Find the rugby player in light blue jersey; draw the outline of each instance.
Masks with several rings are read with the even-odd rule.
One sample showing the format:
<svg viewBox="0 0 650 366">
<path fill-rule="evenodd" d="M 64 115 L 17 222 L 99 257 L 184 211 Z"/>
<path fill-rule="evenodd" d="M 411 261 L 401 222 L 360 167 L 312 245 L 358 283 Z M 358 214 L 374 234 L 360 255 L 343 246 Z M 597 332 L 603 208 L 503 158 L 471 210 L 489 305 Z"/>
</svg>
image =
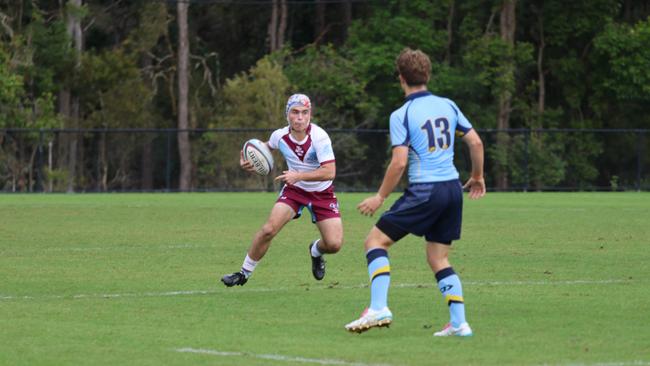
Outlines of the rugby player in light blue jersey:
<svg viewBox="0 0 650 366">
<path fill-rule="evenodd" d="M 434 336 L 471 336 L 473 332 L 466 320 L 461 281 L 448 262 L 448 254 L 452 241 L 460 238 L 462 216 L 463 188 L 468 188 L 470 199 L 477 199 L 485 195 L 486 190 L 483 175 L 484 154 L 482 141 L 470 123 L 453 101 L 434 95 L 427 90 L 426 85 L 430 76 L 431 64 L 427 55 L 421 51 L 407 48 L 401 52 L 396 61 L 400 84 L 406 96 L 404 105 L 392 113 L 390 119 L 390 135 L 393 148 L 391 160 L 377 194 L 359 203 L 358 208 L 363 215 L 373 215 L 397 185 L 408 165 L 409 184 L 403 195 L 381 217 L 366 238 L 365 245 L 371 293 L 370 304 L 358 319 L 344 326 L 348 331 L 361 333 L 373 327 L 389 326 L 393 317 L 387 305 L 387 298 L 390 281 L 389 247 L 409 233 L 426 238 L 427 259 L 450 313 L 450 322 Z M 459 175 L 453 163 L 455 136 L 461 137 L 469 148 L 472 165 L 471 176 L 463 187 L 459 179 Z"/>
</svg>

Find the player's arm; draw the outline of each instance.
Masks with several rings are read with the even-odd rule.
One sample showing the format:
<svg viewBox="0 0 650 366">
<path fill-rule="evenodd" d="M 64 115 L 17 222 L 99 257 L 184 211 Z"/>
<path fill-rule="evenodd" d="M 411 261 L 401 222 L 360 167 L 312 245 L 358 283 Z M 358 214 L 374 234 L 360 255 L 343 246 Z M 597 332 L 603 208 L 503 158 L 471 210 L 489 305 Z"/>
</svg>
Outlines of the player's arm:
<svg viewBox="0 0 650 366">
<path fill-rule="evenodd" d="M 250 161 L 245 161 L 244 156 L 243 150 L 240 150 L 240 167 L 244 170 L 253 173 L 255 172 L 255 169 Z M 269 149 L 272 149 L 268 141 L 263 143 L 266 145 Z"/>
<path fill-rule="evenodd" d="M 485 183 L 483 175 L 484 155 L 484 147 L 479 135 L 473 128 L 466 134 L 462 138 L 469 148 L 472 165 L 471 175 L 469 179 L 462 188 L 469 188 L 469 199 L 477 199 L 482 197 L 485 195 L 486 191 Z"/>
<path fill-rule="evenodd" d="M 408 163 L 408 147 L 401 145 L 393 148 L 391 160 L 387 168 L 384 178 L 377 194 L 362 201 L 357 207 L 360 212 L 365 215 L 372 215 L 380 208 L 384 201 L 399 183 Z"/>
<path fill-rule="evenodd" d="M 299 181 L 321 181 L 334 180 L 336 173 L 336 166 L 334 161 L 330 161 L 322 165 L 318 168 L 312 171 L 306 172 L 287 171 L 283 171 L 283 174 L 276 177 L 275 180 L 280 180 L 288 184 L 294 184 Z"/>
</svg>

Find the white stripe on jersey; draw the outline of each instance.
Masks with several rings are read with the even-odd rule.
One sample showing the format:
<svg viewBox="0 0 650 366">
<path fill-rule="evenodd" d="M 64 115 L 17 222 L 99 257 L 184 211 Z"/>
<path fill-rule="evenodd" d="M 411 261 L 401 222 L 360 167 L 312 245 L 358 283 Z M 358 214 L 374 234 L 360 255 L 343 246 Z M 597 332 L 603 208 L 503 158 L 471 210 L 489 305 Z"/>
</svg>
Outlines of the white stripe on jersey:
<svg viewBox="0 0 650 366">
<path fill-rule="evenodd" d="M 304 172 L 309 172 L 318 169 L 321 165 L 335 161 L 331 141 L 326 131 L 311 122 L 307 130 L 307 135 L 303 141 L 296 141 L 290 134 L 289 126 L 284 127 L 276 130 L 272 133 L 268 143 L 272 149 L 279 149 L 284 157 L 289 171 Z M 322 191 L 328 188 L 332 183 L 331 179 L 327 181 L 300 181 L 293 185 L 306 191 L 313 192 Z"/>
</svg>

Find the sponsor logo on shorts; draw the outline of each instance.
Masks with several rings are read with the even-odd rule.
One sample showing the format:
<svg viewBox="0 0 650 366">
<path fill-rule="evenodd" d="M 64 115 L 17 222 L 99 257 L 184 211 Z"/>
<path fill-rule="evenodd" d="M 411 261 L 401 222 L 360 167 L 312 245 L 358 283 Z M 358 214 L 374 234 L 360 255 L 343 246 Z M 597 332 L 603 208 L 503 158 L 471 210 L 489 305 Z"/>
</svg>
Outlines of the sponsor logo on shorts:
<svg viewBox="0 0 650 366">
<path fill-rule="evenodd" d="M 338 203 L 332 202 L 334 203 L 330 203 L 329 206 L 330 208 L 333 212 L 338 214 L 339 212 L 339 208 Z"/>
</svg>

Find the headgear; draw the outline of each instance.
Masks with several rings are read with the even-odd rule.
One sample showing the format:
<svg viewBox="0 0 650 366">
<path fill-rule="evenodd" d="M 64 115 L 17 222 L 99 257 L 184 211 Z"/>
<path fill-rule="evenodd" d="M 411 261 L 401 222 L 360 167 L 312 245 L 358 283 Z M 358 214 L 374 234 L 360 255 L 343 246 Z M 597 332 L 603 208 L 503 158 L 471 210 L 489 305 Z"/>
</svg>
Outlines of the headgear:
<svg viewBox="0 0 650 366">
<path fill-rule="evenodd" d="M 311 110 L 311 104 L 310 100 L 308 96 L 303 94 L 292 94 L 294 95 L 290 96 L 287 102 L 285 112 L 285 114 L 288 122 L 289 118 L 289 113 L 291 108 L 297 106 L 301 106 L 306 107 Z"/>
</svg>

